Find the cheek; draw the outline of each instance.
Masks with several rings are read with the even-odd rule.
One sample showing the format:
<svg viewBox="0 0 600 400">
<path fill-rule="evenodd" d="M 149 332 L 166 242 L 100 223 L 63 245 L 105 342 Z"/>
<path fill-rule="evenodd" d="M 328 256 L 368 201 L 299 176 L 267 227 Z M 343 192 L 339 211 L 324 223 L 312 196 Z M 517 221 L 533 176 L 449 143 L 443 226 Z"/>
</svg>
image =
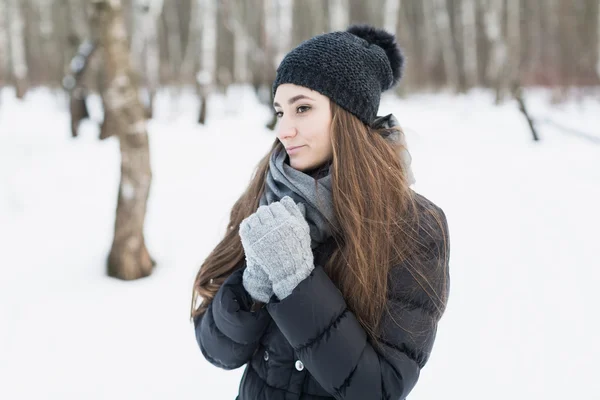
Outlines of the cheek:
<svg viewBox="0 0 600 400">
<path fill-rule="evenodd" d="M 322 147 L 329 142 L 330 132 L 330 119 L 328 114 L 324 113 L 315 116 L 314 120 L 312 122 L 312 126 L 310 130 L 313 140 L 318 141 Z"/>
</svg>

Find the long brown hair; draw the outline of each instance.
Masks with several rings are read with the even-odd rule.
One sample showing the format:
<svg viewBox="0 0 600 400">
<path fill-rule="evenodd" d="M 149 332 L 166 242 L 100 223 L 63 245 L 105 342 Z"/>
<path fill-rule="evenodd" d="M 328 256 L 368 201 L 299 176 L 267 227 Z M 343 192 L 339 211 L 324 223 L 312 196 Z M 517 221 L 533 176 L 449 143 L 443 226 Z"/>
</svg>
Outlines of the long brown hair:
<svg viewBox="0 0 600 400">
<path fill-rule="evenodd" d="M 400 143 L 385 138 L 395 127 L 383 132 L 368 127 L 353 115 L 331 102 L 331 137 L 333 148 L 331 164 L 333 209 L 339 225 L 333 235 L 338 245 L 324 268 L 344 296 L 350 310 L 354 313 L 372 341 L 377 342 L 379 323 L 387 305 L 388 275 L 392 266 L 402 264 L 431 300 L 433 311 L 439 318 L 444 311 L 447 299 L 447 284 L 445 280 L 447 265 L 444 254 L 435 270 L 420 266 L 415 256 L 424 245 L 419 231 L 423 210 L 419 211 L 417 196 L 410 188 L 399 154 L 403 149 Z M 271 150 L 259 163 L 247 189 L 233 206 L 225 236 L 202 264 L 194 282 L 191 314 L 192 318 L 203 314 L 223 282 L 244 260 L 244 251 L 238 233 L 240 223 L 258 208 L 268 168 L 271 151 L 283 148 L 277 139 Z M 445 232 L 441 216 L 431 209 L 426 210 L 437 224 L 426 228 L 433 232 Z M 204 301 L 195 308 L 198 295 Z"/>
</svg>

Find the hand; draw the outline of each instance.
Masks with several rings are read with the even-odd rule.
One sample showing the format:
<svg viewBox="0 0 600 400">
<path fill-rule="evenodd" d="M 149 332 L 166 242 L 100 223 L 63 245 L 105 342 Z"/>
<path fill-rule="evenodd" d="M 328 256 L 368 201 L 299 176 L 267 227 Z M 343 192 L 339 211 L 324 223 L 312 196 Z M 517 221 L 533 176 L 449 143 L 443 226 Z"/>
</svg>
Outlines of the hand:
<svg viewBox="0 0 600 400">
<path fill-rule="evenodd" d="M 264 303 L 268 303 L 273 293 L 272 284 L 268 276 L 264 270 L 251 261 L 247 260 L 245 269 L 243 272 L 243 285 L 246 290 L 254 300 Z"/>
<path fill-rule="evenodd" d="M 295 287 L 311 273 L 314 268 L 309 225 L 305 219 L 305 209 L 302 204 L 298 205 L 287 195 L 280 201 L 261 207 L 241 223 L 239 232 L 248 262 L 258 266 L 264 270 L 272 283 L 274 292 L 280 300 L 290 295 Z"/>
</svg>

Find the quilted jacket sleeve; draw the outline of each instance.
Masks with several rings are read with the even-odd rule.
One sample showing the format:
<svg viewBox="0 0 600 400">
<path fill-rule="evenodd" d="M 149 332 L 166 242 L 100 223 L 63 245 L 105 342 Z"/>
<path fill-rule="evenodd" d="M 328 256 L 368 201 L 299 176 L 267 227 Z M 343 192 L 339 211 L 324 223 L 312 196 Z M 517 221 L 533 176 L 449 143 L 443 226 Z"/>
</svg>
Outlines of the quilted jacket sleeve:
<svg viewBox="0 0 600 400">
<path fill-rule="evenodd" d="M 256 312 L 249 311 L 252 300 L 243 287 L 242 282 L 242 270 L 237 270 L 224 282 L 204 314 L 194 319 L 196 339 L 205 358 L 213 365 L 228 370 L 239 368 L 249 361 L 257 347 L 258 343 L 270 320 L 268 312 L 263 308 Z"/>
<path fill-rule="evenodd" d="M 435 338 L 440 314 L 423 294 L 416 294 L 410 277 L 400 275 L 407 269 L 400 266 L 393 269 L 388 296 L 389 313 L 384 313 L 380 338 L 383 347 L 376 350 L 368 339 L 365 331 L 347 305 L 341 293 L 322 268 L 317 266 L 311 275 L 298 286 L 291 295 L 281 301 L 270 302 L 267 306 L 268 311 L 307 369 L 323 388 L 337 399 L 353 400 L 366 399 L 404 399 L 417 383 L 421 369 L 427 361 Z M 431 250 L 426 260 L 428 267 L 439 268 L 440 262 L 447 265 L 448 260 L 447 239 L 442 243 L 436 239 L 426 244 Z M 442 286 L 447 290 L 449 284 Z"/>
</svg>

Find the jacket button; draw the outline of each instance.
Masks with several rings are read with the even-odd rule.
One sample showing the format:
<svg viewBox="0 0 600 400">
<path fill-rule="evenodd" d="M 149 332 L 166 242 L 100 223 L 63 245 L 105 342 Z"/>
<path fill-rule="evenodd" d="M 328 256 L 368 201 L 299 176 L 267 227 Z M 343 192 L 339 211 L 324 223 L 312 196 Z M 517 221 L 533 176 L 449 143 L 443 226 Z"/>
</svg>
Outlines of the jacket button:
<svg viewBox="0 0 600 400">
<path fill-rule="evenodd" d="M 304 369 L 304 365 L 303 365 L 302 361 L 298 360 L 295 363 L 295 367 L 297 371 L 302 371 Z"/>
<path fill-rule="evenodd" d="M 265 351 L 263 357 L 264 361 L 268 361 L 269 359 L 269 355 L 268 351 Z"/>
</svg>

